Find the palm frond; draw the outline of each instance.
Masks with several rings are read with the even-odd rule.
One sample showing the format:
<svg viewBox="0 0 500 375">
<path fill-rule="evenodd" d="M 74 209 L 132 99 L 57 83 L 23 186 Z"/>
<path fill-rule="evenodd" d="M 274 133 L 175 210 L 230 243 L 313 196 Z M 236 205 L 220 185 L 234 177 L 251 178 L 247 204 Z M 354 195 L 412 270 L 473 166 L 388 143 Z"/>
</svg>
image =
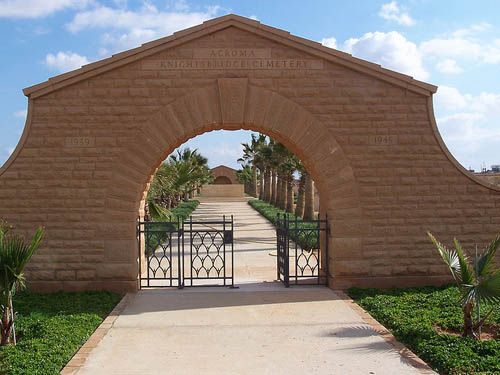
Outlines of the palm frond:
<svg viewBox="0 0 500 375">
<path fill-rule="evenodd" d="M 497 270 L 496 272 L 486 275 L 476 287 L 476 295 L 482 300 L 492 303 L 500 303 L 500 270 Z"/>
<path fill-rule="evenodd" d="M 148 203 L 149 215 L 150 215 L 152 220 L 155 221 L 167 221 L 170 217 L 170 212 L 164 207 L 158 204 L 152 200 L 148 200 L 147 205 Z"/>
<path fill-rule="evenodd" d="M 24 286 L 24 279 L 23 270 L 42 241 L 44 230 L 41 226 L 37 231 L 31 243 L 26 243 L 24 238 L 16 234 L 10 234 L 9 236 L 5 236 L 0 244 L 0 263 L 2 266 L 2 275 L 0 278 L 0 289 L 5 290 L 14 291 Z"/>
<path fill-rule="evenodd" d="M 443 260 L 450 270 L 454 278 L 457 283 L 461 283 L 462 281 L 461 262 L 460 264 L 458 253 L 454 250 L 450 250 L 444 245 L 438 241 L 436 239 L 429 231 L 428 234 L 429 237 L 436 247 L 438 252 Z"/>
<path fill-rule="evenodd" d="M 480 256 L 477 261 L 478 276 L 484 276 L 489 273 L 490 273 L 494 256 L 500 244 L 500 237 L 498 234 L 493 240 L 488 247 Z"/>
<path fill-rule="evenodd" d="M 470 285 L 473 285 L 475 280 L 475 276 L 473 268 L 468 264 L 467 258 L 464 254 L 460 244 L 456 238 L 454 238 L 454 242 L 460 265 L 460 270 L 462 283 Z"/>
</svg>

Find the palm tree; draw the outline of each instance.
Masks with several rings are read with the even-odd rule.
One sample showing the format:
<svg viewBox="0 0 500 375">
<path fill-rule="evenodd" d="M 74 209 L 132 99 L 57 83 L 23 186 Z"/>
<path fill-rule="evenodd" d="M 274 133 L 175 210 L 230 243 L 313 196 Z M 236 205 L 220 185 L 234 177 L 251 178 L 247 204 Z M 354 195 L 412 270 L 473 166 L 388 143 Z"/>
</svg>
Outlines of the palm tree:
<svg viewBox="0 0 500 375">
<path fill-rule="evenodd" d="M 257 154 L 255 159 L 255 163 L 258 167 L 261 172 L 261 183 L 260 188 L 261 192 L 260 199 L 267 202 L 271 202 L 271 172 L 273 160 L 273 149 L 272 142 L 267 143 L 267 138 L 264 138 L 264 140 L 260 142 Z"/>
<path fill-rule="evenodd" d="M 491 308 L 488 313 L 474 321 L 473 312 L 474 306 L 482 302 L 489 302 L 498 305 L 500 302 L 500 268 L 493 269 L 493 259 L 500 244 L 500 238 L 498 234 L 486 249 L 475 260 L 473 266 L 469 264 L 460 244 L 456 238 L 454 240 L 455 249 L 450 249 L 438 242 L 432 234 L 428 232 L 430 238 L 436 247 L 440 255 L 450 270 L 455 281 L 461 292 L 461 300 L 464 323 L 463 337 L 468 336 L 479 339 L 478 331 L 493 311 L 499 307 Z"/>
<path fill-rule="evenodd" d="M 306 173 L 304 169 L 303 168 L 299 170 L 300 174 L 300 177 L 298 187 L 298 191 L 297 202 L 295 212 L 295 216 L 299 217 L 303 217 L 304 215 L 305 203 L 305 191 Z"/>
<path fill-rule="evenodd" d="M 184 200 L 188 200 L 193 192 L 197 189 L 200 184 L 208 182 L 210 178 L 210 171 L 207 165 L 208 159 L 199 154 L 197 149 L 192 150 L 188 148 L 181 150 L 177 150 L 177 155 L 171 155 L 170 160 L 174 162 L 177 170 L 178 178 L 177 184 L 180 189 L 182 189 L 182 193 Z"/>
<path fill-rule="evenodd" d="M 255 160 L 259 151 L 261 145 L 265 140 L 266 136 L 261 134 L 257 135 L 252 133 L 252 138 L 250 144 L 246 143 L 242 143 L 243 149 L 243 157 L 238 159 L 239 163 L 247 162 L 251 164 L 253 169 L 253 173 L 252 190 L 251 195 L 258 198 L 257 181 L 257 170 L 258 166 L 256 165 Z"/>
<path fill-rule="evenodd" d="M 24 269 L 41 242 L 43 237 L 44 229 L 40 226 L 30 244 L 26 243 L 23 237 L 8 232 L 12 229 L 0 221 L 0 298 L 1 319 L 0 324 L 1 346 L 8 345 L 14 332 L 14 317 L 12 301 L 15 292 L 25 287 Z M 15 333 L 14 335 L 14 345 L 15 343 Z"/>
<path fill-rule="evenodd" d="M 236 171 L 236 176 L 239 183 L 244 185 L 244 187 L 245 193 L 250 195 L 253 177 L 253 173 L 252 168 L 249 164 L 243 164 L 241 169 Z"/>
<path fill-rule="evenodd" d="M 314 183 L 312 179 L 310 174 L 304 171 L 305 175 L 305 197 L 304 214 L 303 216 L 304 220 L 314 220 Z"/>
<path fill-rule="evenodd" d="M 186 200 L 193 197 L 195 192 L 199 190 L 200 186 L 210 182 L 212 177 L 207 164 L 208 159 L 199 154 L 197 150 L 191 150 L 189 148 L 182 150 L 177 150 L 177 153 L 170 156 L 165 162 L 161 164 L 150 185 L 146 199 L 145 212 L 145 220 L 164 221 L 170 216 L 169 210 L 177 205 L 182 199 Z"/>
</svg>

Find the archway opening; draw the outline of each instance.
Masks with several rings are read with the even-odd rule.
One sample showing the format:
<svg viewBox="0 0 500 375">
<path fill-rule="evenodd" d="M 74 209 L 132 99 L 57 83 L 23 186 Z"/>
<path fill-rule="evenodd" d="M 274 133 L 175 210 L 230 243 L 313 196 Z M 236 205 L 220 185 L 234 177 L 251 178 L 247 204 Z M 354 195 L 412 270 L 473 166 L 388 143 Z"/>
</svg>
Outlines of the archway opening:
<svg viewBox="0 0 500 375">
<path fill-rule="evenodd" d="M 161 229 L 162 224 L 143 230 L 141 240 L 141 286 L 179 286 L 182 272 L 187 283 L 193 283 L 193 279 L 211 278 L 212 273 L 220 276 L 220 270 L 231 267 L 227 272 L 234 276 L 234 283 L 263 282 L 273 282 L 279 275 L 279 241 L 277 216 L 295 224 L 295 230 L 302 225 L 303 217 L 311 222 L 318 221 L 318 228 L 326 229 L 319 222 L 320 218 L 318 194 L 311 176 L 301 160 L 283 144 L 270 137 L 248 131 L 240 131 L 245 138 L 238 140 L 233 139 L 225 144 L 226 159 L 210 160 L 211 150 L 205 146 L 212 144 L 201 140 L 215 134 L 209 132 L 195 137 L 177 148 L 157 169 L 144 195 L 144 205 L 147 221 L 161 222 L 172 221 L 174 226 L 167 226 L 169 233 L 164 232 L 162 237 L 150 234 Z M 232 185 L 229 177 L 221 175 L 211 181 L 206 180 L 199 190 L 200 181 L 187 182 L 188 190 L 182 188 L 166 201 L 155 199 L 171 217 L 154 217 L 149 207 L 153 194 L 165 198 L 165 194 L 158 192 L 158 180 L 166 178 L 165 169 L 185 171 L 184 167 L 174 165 L 191 162 L 181 155 L 194 155 L 194 161 L 203 160 L 205 167 L 217 164 L 240 165 L 236 173 L 239 184 L 256 187 L 246 196 L 212 196 L 204 194 L 204 187 L 214 185 Z M 322 262 L 320 251 L 320 242 L 326 243 L 326 232 L 315 231 L 310 222 L 311 233 L 303 231 L 286 245 L 298 254 L 289 257 L 297 283 L 326 283 L 326 256 Z M 231 252 L 220 253 L 222 245 L 227 245 L 224 237 L 229 230 L 234 231 L 231 235 Z M 234 132 L 216 131 L 218 139 L 231 136 Z M 181 242 L 184 251 L 182 260 L 177 259 Z M 167 189 L 180 184 L 174 180 L 166 183 Z M 185 209 L 193 209 L 184 216 Z M 211 280 L 201 284 L 212 285 Z M 204 255 L 198 257 L 201 248 Z M 172 175 L 171 180 L 180 178 Z M 182 238 L 178 229 L 182 228 Z M 189 208 L 191 202 L 197 202 Z"/>
</svg>

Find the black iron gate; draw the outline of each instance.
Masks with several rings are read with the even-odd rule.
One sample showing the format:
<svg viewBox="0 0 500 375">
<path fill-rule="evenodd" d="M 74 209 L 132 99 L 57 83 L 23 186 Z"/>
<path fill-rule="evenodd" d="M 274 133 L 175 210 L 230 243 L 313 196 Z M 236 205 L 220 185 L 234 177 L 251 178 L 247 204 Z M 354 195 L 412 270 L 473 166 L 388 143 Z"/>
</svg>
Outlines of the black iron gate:
<svg viewBox="0 0 500 375">
<path fill-rule="evenodd" d="M 222 220 L 195 220 L 191 217 L 184 221 L 152 222 L 138 221 L 139 262 L 140 287 L 175 287 L 182 288 L 186 286 L 229 286 L 234 287 L 234 251 L 233 232 L 234 226 L 233 215 L 229 221 L 224 215 Z"/>
<path fill-rule="evenodd" d="M 284 283 L 287 287 L 291 284 L 312 284 L 317 285 L 322 284 L 326 284 L 328 279 L 328 266 L 321 263 L 328 258 L 328 224 L 327 217 L 323 220 L 318 219 L 309 221 L 307 220 L 297 220 L 297 218 L 290 220 L 289 215 L 279 215 L 278 213 L 276 226 L 277 246 L 277 278 Z"/>
</svg>

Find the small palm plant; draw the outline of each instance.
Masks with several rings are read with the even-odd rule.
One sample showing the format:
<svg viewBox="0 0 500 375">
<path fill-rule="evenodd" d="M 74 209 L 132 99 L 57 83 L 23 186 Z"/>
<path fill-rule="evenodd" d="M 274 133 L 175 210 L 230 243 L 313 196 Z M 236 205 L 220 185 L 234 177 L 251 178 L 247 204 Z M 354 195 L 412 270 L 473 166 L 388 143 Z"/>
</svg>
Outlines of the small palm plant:
<svg viewBox="0 0 500 375">
<path fill-rule="evenodd" d="M 468 262 L 468 258 L 464 253 L 460 244 L 456 238 L 454 240 L 455 249 L 449 249 L 445 246 L 436 240 L 432 234 L 428 233 L 429 237 L 435 245 L 442 258 L 450 270 L 461 293 L 461 301 L 464 318 L 464 325 L 463 336 L 469 336 L 475 339 L 479 338 L 478 333 L 480 329 L 495 308 L 495 306 L 481 318 L 478 317 L 475 322 L 473 315 L 474 306 L 482 302 L 487 302 L 499 305 L 500 301 L 500 268 L 494 268 L 493 263 L 494 256 L 500 244 L 500 238 L 498 234 L 490 244 L 475 260 L 472 267 Z"/>
<path fill-rule="evenodd" d="M 0 334 L 1 338 L 0 345 L 9 345 L 14 327 L 14 317 L 12 303 L 12 299 L 16 291 L 25 287 L 25 278 L 23 272 L 25 267 L 40 244 L 44 232 L 43 228 L 39 228 L 30 244 L 26 243 L 24 238 L 18 235 L 9 233 L 12 228 L 7 226 L 0 220 L 0 314 Z"/>
</svg>

